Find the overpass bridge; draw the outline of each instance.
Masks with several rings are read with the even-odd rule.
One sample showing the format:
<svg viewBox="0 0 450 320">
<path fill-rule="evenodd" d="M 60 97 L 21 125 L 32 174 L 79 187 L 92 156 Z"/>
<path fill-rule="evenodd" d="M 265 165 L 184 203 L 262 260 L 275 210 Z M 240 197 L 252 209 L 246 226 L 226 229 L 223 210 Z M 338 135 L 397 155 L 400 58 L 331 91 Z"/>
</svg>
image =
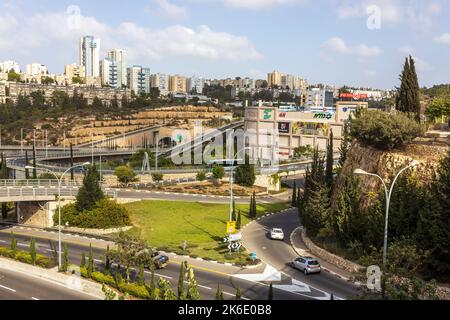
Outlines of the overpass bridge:
<svg viewBox="0 0 450 320">
<path fill-rule="evenodd" d="M 0 180 L 0 203 L 9 202 L 36 202 L 53 201 L 57 200 L 58 194 L 58 180 L 30 180 L 20 179 L 18 180 Z M 61 186 L 61 196 L 65 198 L 75 198 L 81 185 L 79 182 L 66 180 Z M 106 195 L 113 198 L 117 198 L 117 193 L 112 190 L 104 190 Z"/>
</svg>

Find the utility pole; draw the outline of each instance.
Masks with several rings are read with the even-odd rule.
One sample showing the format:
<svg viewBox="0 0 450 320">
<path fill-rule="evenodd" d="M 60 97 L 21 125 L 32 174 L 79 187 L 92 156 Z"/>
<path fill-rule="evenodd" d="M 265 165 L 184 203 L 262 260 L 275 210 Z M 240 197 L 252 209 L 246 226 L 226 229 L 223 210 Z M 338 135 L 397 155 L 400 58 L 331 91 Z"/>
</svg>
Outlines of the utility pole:
<svg viewBox="0 0 450 320">
<path fill-rule="evenodd" d="M 48 131 L 49 130 L 45 129 L 45 147 L 46 157 L 48 157 Z"/>
</svg>

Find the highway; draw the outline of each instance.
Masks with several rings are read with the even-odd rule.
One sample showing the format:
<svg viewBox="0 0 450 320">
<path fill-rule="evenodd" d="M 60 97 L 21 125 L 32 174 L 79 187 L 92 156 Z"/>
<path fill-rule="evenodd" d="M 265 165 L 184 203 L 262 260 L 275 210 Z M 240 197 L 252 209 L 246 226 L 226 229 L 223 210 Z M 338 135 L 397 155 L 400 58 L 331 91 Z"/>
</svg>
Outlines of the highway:
<svg viewBox="0 0 450 320">
<path fill-rule="evenodd" d="M 354 297 L 358 294 L 358 288 L 353 284 L 338 278 L 326 272 L 320 274 L 308 275 L 306 276 L 301 272 L 292 268 L 290 264 L 298 255 L 291 246 L 290 239 L 291 234 L 300 224 L 298 214 L 296 209 L 290 209 L 285 213 L 277 214 L 264 218 L 249 225 L 243 232 L 243 243 L 247 250 L 254 252 L 266 263 L 272 266 L 281 272 L 286 276 L 306 284 L 314 289 L 320 290 L 328 293 L 332 293 L 337 297 L 347 299 Z M 285 236 L 285 241 L 275 241 L 270 239 L 269 234 L 269 230 L 276 227 L 283 229 Z"/>
<path fill-rule="evenodd" d="M 95 300 L 92 296 L 67 288 L 59 284 L 33 277 L 29 275 L 1 268 L 0 269 L 0 300 Z"/>
<path fill-rule="evenodd" d="M 237 267 L 175 256 L 169 254 L 170 262 L 166 269 L 156 271 L 155 276 L 164 278 L 170 281 L 174 290 L 176 290 L 179 276 L 179 266 L 182 261 L 187 260 L 194 268 L 197 281 L 202 299 L 209 300 L 214 300 L 218 283 L 226 300 L 231 300 L 235 299 L 236 287 L 240 287 L 242 294 L 245 299 L 258 300 L 266 300 L 268 296 L 268 283 L 250 281 L 243 279 L 235 278 L 236 275 L 244 273 L 255 273 L 259 270 L 243 270 Z M 10 234 L 12 230 L 18 242 L 19 249 L 28 250 L 31 235 L 36 241 L 38 252 L 51 257 L 50 240 L 55 244 L 57 243 L 57 234 L 40 231 L 23 230 L 15 228 L 3 228 L 0 232 L 0 246 L 9 247 L 10 239 Z M 67 243 L 70 263 L 79 265 L 83 251 L 88 257 L 89 244 L 92 243 L 94 253 L 96 268 L 103 269 L 104 261 L 103 256 L 107 243 L 102 241 L 94 240 L 90 240 L 80 237 L 64 235 L 64 242 Z M 274 299 L 287 300 L 312 299 L 284 290 L 280 290 L 274 289 Z M 32 278 L 20 280 L 24 283 L 33 282 Z M 146 271 L 146 280 L 150 281 L 150 272 Z M 14 297 L 13 292 L 5 292 L 10 297 Z"/>
</svg>

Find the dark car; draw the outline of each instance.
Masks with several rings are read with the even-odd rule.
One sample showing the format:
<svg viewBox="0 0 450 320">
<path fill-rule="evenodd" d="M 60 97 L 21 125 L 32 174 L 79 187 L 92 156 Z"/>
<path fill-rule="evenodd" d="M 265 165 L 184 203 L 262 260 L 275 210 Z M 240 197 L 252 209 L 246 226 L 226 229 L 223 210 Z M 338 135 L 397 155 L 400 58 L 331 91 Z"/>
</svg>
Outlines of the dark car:
<svg viewBox="0 0 450 320">
<path fill-rule="evenodd" d="M 152 258 L 157 269 L 162 269 L 166 267 L 169 261 L 169 257 L 160 253 L 156 251 L 152 253 Z"/>
</svg>

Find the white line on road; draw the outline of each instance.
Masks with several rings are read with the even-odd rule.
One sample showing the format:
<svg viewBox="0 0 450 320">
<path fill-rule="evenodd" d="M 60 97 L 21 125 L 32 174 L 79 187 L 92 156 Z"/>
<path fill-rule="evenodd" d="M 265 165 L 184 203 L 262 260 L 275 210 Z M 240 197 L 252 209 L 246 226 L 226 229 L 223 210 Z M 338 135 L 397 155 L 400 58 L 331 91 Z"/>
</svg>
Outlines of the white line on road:
<svg viewBox="0 0 450 320">
<path fill-rule="evenodd" d="M 167 276 L 160 274 L 155 273 L 155 276 L 157 276 L 168 279 L 173 279 L 172 277 L 168 276 Z M 145 273 L 150 274 L 152 273 L 148 271 L 144 271 Z"/>
<path fill-rule="evenodd" d="M 15 292 L 17 291 L 13 289 L 2 285 L 0 285 L 0 289 L 1 288 L 14 292 Z"/>
<path fill-rule="evenodd" d="M 40 300 L 40 299 L 33 297 L 31 297 L 32 300 L 36 300 L 36 301 Z"/>
</svg>

